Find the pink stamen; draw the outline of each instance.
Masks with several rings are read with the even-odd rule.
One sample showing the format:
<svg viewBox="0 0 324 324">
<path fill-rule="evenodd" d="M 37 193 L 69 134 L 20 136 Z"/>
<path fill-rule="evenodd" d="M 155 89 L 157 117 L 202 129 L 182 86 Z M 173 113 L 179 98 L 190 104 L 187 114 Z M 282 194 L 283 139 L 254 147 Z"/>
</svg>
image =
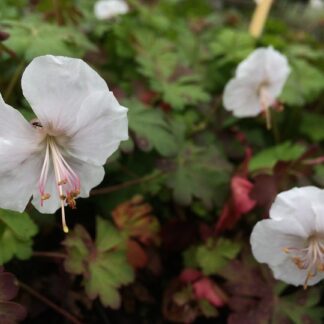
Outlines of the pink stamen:
<svg viewBox="0 0 324 324">
<path fill-rule="evenodd" d="M 61 203 L 62 224 L 63 230 L 67 234 L 69 230 L 66 224 L 64 206 L 66 202 L 71 208 L 75 208 L 76 204 L 74 199 L 80 194 L 80 180 L 77 174 L 73 170 L 64 158 L 61 153 L 59 148 L 52 137 L 47 137 L 46 151 L 44 161 L 39 181 L 39 189 L 41 197 L 41 206 L 43 206 L 44 201 L 50 198 L 50 194 L 46 193 L 45 189 L 48 177 L 49 167 L 51 160 L 53 164 L 54 171 L 58 193 Z"/>
</svg>

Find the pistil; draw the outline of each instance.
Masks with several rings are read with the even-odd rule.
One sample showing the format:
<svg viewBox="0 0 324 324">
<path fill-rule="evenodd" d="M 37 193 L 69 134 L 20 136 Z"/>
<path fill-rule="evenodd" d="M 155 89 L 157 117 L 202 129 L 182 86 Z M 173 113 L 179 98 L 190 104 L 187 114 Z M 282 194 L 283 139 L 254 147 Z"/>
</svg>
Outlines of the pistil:
<svg viewBox="0 0 324 324">
<path fill-rule="evenodd" d="M 75 199 L 80 193 L 80 181 L 78 176 L 73 170 L 64 158 L 60 150 L 53 137 L 48 136 L 46 140 L 46 149 L 44 161 L 39 182 L 39 189 L 41 197 L 41 206 L 43 206 L 45 200 L 50 199 L 50 194 L 45 192 L 45 189 L 47 181 L 50 164 L 52 162 L 54 170 L 55 179 L 61 206 L 62 227 L 64 232 L 68 233 L 69 229 L 66 223 L 65 214 L 65 203 L 67 203 L 71 208 L 75 208 L 76 204 Z"/>
</svg>

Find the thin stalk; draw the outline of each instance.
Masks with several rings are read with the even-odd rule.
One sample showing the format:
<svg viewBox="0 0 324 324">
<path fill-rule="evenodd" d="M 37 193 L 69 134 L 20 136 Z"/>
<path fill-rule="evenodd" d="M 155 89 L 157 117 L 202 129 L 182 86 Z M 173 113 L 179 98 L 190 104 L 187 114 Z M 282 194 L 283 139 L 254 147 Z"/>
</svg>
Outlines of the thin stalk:
<svg viewBox="0 0 324 324">
<path fill-rule="evenodd" d="M 11 79 L 5 91 L 4 95 L 4 99 L 6 102 L 12 93 L 17 82 L 18 81 L 25 66 L 25 62 L 23 61 L 21 61 L 19 65 L 17 67 L 12 78 Z"/>
<path fill-rule="evenodd" d="M 151 181 L 161 176 L 162 175 L 161 171 L 141 178 L 133 179 L 123 183 L 116 185 L 102 188 L 94 189 L 90 192 L 90 195 L 93 196 L 105 194 L 121 190 L 135 185 L 140 184 Z"/>
<path fill-rule="evenodd" d="M 59 252 L 52 252 L 40 251 L 36 251 L 31 254 L 35 257 L 42 257 L 51 258 L 64 259 L 68 256 L 67 255 Z"/>
<path fill-rule="evenodd" d="M 19 286 L 29 294 L 35 298 L 42 302 L 59 314 L 68 320 L 72 323 L 77 324 L 82 324 L 82 322 L 73 315 L 71 314 L 67 311 L 54 303 L 46 297 L 32 288 L 28 285 L 20 281 L 19 282 Z"/>
</svg>

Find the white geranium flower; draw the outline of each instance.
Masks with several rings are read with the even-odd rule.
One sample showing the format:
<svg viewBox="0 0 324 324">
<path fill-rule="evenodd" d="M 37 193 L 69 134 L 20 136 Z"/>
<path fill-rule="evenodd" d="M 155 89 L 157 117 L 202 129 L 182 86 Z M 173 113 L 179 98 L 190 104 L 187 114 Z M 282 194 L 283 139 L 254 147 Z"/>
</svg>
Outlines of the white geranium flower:
<svg viewBox="0 0 324 324">
<path fill-rule="evenodd" d="M 100 20 L 108 20 L 116 16 L 128 13 L 129 11 L 129 7 L 126 1 L 122 0 L 100 0 L 95 3 L 94 11 L 95 13 L 96 18 Z"/>
<path fill-rule="evenodd" d="M 280 94 L 289 75 L 290 69 L 286 57 L 271 47 L 266 48 L 261 48 L 257 49 L 246 58 L 237 68 L 235 78 L 231 79 L 226 86 L 224 92 L 223 103 L 226 110 L 231 111 L 237 117 L 253 117 L 263 112 L 267 115 L 269 108 L 275 104 L 277 98 Z"/>
<path fill-rule="evenodd" d="M 311 8 L 316 9 L 320 9 L 324 8 L 324 4 L 322 0 L 310 0 L 309 5 Z"/>
<path fill-rule="evenodd" d="M 279 194 L 273 204 L 270 210 L 270 219 L 263 220 L 257 223 L 253 230 L 251 237 L 252 250 L 255 257 L 259 262 L 268 264 L 272 270 L 275 278 L 294 285 L 304 285 L 305 289 L 308 285 L 314 285 L 324 278 L 324 190 L 315 187 L 307 186 L 309 187 L 296 188 Z"/>
<path fill-rule="evenodd" d="M 127 109 L 119 105 L 113 94 L 109 90 L 104 80 L 82 60 L 64 57 L 59 57 L 47 55 L 35 58 L 27 67 L 22 77 L 22 87 L 24 95 L 30 104 L 38 119 L 29 124 L 19 112 L 5 103 L 0 94 L 0 207 L 22 212 L 33 195 L 32 203 L 40 212 L 53 213 L 61 206 L 62 210 L 62 221 L 64 232 L 68 231 L 65 221 L 64 208 L 67 204 L 74 208 L 76 197 L 89 197 L 89 190 L 101 182 L 104 176 L 104 170 L 103 165 L 108 157 L 118 148 L 120 142 L 128 137 Z"/>
</svg>

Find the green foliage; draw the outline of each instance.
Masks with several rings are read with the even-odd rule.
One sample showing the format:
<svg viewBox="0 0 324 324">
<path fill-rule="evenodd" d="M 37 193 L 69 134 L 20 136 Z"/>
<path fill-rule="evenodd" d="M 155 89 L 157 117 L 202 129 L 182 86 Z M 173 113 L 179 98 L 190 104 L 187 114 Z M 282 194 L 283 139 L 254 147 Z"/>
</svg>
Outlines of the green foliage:
<svg viewBox="0 0 324 324">
<path fill-rule="evenodd" d="M 302 59 L 294 59 L 289 61 L 292 67 L 292 72 L 288 79 L 287 83 L 281 96 L 282 101 L 287 104 L 293 106 L 301 106 L 316 99 L 324 90 L 324 74 L 323 72 L 306 61 Z"/>
<path fill-rule="evenodd" d="M 91 299 L 99 297 L 103 305 L 118 308 L 121 302 L 118 288 L 122 285 L 127 284 L 134 280 L 133 270 L 127 262 L 126 257 L 125 239 L 120 232 L 107 221 L 97 217 L 96 238 L 94 243 L 87 232 L 81 225 L 77 225 L 73 232 L 68 236 L 64 242 L 67 250 L 68 256 L 64 264 L 66 271 L 75 274 L 82 274 L 84 278 L 84 284 L 86 292 Z"/>
<path fill-rule="evenodd" d="M 186 143 L 183 147 L 175 161 L 175 170 L 168 175 L 167 180 L 167 184 L 173 191 L 174 198 L 179 204 L 188 205 L 192 202 L 193 198 L 201 199 L 207 207 L 211 207 L 213 203 L 222 201 L 224 197 L 224 192 L 219 191 L 229 180 L 229 173 L 231 169 L 229 164 L 215 146 L 206 147 L 206 148 L 196 146 L 190 143 Z"/>
<path fill-rule="evenodd" d="M 324 139 L 324 116 L 319 114 L 313 113 L 304 113 L 303 115 L 303 119 L 301 125 L 301 132 L 309 137 L 312 141 L 317 142 L 323 141 Z"/>
<path fill-rule="evenodd" d="M 324 307 L 317 306 L 320 301 L 321 297 L 320 290 L 315 288 L 304 291 L 300 291 L 293 294 L 280 297 L 278 305 L 274 313 L 274 321 L 281 321 L 286 320 L 290 321 L 295 324 L 302 324 L 307 321 L 310 323 L 318 324 L 322 323 L 324 316 Z"/>
<path fill-rule="evenodd" d="M 251 160 L 249 164 L 249 169 L 251 173 L 258 170 L 267 169 L 271 170 L 275 165 L 279 161 L 292 161 L 298 159 L 305 151 L 305 146 L 298 144 L 293 144 L 290 142 L 286 142 L 264 150 L 255 155 Z"/>
<path fill-rule="evenodd" d="M 37 232 L 37 227 L 31 219 L 27 213 L 21 213 L 5 210 L 0 210 L 0 242 L 1 246 L 0 251 L 0 265 L 2 265 L 10 260 L 14 257 L 24 260 L 29 258 L 32 254 L 33 238 Z"/>
<path fill-rule="evenodd" d="M 146 145 L 144 148 L 147 151 L 153 147 L 163 156 L 170 156 L 175 155 L 178 149 L 177 140 L 172 131 L 171 125 L 166 120 L 162 112 L 156 109 L 145 106 L 138 101 L 132 100 L 125 102 L 126 107 L 130 107 L 128 115 L 129 121 L 129 127 L 135 134 L 138 140 L 144 140 Z"/>
<path fill-rule="evenodd" d="M 221 238 L 217 240 L 209 239 L 206 244 L 201 245 L 192 247 L 184 253 L 184 259 L 186 267 L 199 267 L 205 275 L 209 275 L 216 274 L 221 270 L 227 265 L 229 261 L 234 259 L 241 250 L 240 244 L 227 239 Z"/>
<path fill-rule="evenodd" d="M 39 16 L 30 16 L 22 21 L 11 20 L 6 22 L 7 29 L 10 34 L 10 38 L 4 43 L 27 61 L 31 61 L 34 57 L 47 54 L 80 57 L 88 50 L 93 49 L 93 46 L 89 40 L 82 33 L 72 26 L 66 26 L 62 27 L 44 22 Z"/>
</svg>

